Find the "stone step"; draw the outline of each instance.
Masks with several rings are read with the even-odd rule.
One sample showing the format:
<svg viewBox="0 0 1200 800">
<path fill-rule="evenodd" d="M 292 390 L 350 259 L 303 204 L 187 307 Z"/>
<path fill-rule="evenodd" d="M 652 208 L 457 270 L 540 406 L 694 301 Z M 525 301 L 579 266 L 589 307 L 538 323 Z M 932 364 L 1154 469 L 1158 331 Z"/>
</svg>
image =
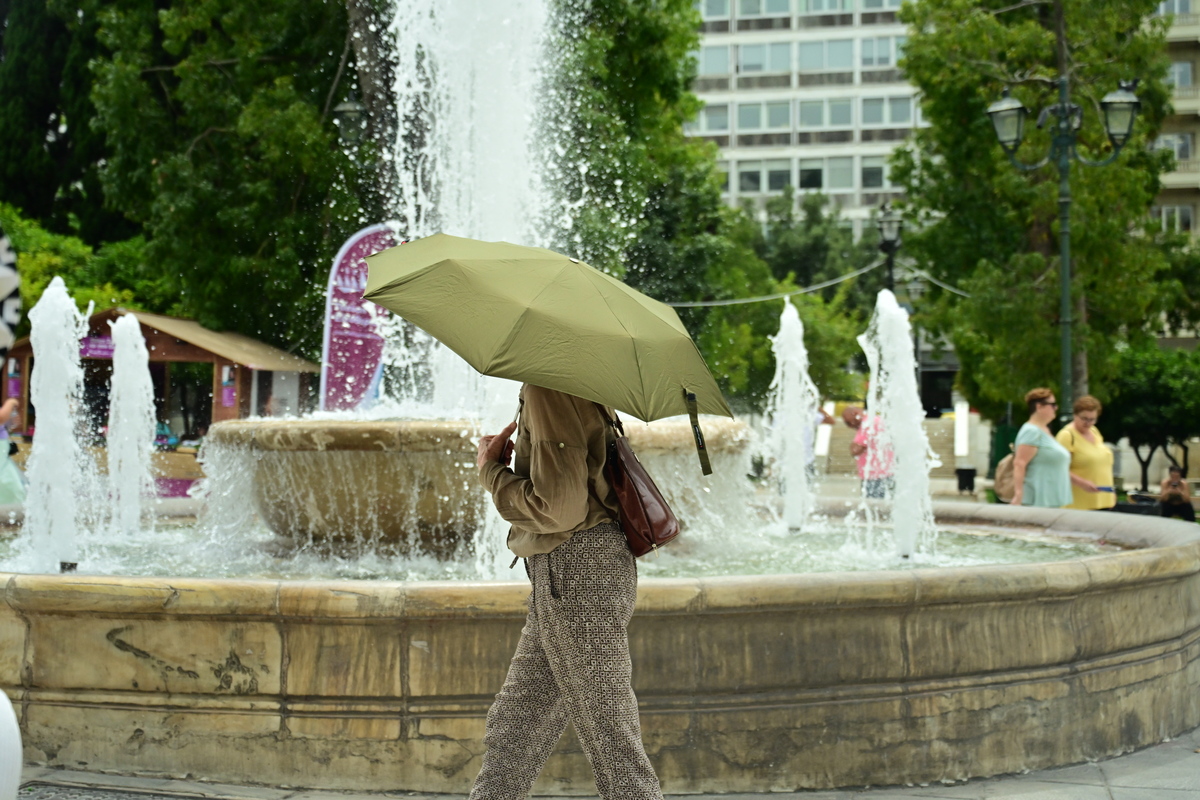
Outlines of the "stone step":
<svg viewBox="0 0 1200 800">
<path fill-rule="evenodd" d="M 925 419 L 924 427 L 932 449 L 942 464 L 930 471 L 930 476 L 934 478 L 956 478 L 954 448 L 954 420 L 951 418 Z M 857 475 L 856 461 L 850 453 L 850 446 L 854 439 L 855 431 L 839 422 L 833 428 L 830 439 L 829 453 L 825 461 L 825 473 L 829 475 Z"/>
</svg>

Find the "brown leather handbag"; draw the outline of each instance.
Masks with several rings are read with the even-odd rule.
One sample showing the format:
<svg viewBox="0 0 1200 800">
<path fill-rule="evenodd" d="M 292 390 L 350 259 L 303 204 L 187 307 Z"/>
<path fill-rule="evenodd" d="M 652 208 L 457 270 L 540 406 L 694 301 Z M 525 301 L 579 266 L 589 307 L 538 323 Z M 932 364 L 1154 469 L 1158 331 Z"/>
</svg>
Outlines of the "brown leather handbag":
<svg viewBox="0 0 1200 800">
<path fill-rule="evenodd" d="M 680 531 L 678 521 L 655 484 L 631 448 L 620 421 L 615 414 L 611 417 L 603 406 L 596 404 L 607 423 L 613 428 L 616 435 L 609 444 L 604 473 L 617 498 L 620 512 L 620 524 L 625 533 L 630 549 L 636 558 L 654 551 L 676 538 Z"/>
</svg>

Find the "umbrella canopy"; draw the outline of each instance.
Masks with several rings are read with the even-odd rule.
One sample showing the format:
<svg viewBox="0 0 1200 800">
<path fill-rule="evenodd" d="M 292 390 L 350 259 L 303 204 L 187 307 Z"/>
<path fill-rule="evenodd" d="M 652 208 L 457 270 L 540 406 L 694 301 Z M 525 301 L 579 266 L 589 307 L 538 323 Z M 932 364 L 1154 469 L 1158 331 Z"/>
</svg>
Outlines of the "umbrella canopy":
<svg viewBox="0 0 1200 800">
<path fill-rule="evenodd" d="M 368 279 L 364 297 L 411 321 L 464 358 L 481 373 L 550 388 L 610 406 L 645 421 L 689 413 L 685 393 L 694 393 L 699 412 L 733 416 L 703 359 L 674 310 L 583 263 L 546 249 L 435 234 L 368 257 Z"/>
</svg>

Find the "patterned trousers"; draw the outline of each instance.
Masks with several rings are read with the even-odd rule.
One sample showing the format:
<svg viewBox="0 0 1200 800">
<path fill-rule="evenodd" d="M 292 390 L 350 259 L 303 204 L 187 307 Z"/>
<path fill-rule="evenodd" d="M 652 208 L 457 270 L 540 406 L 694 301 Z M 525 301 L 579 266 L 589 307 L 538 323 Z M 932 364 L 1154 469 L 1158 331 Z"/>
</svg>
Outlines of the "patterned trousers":
<svg viewBox="0 0 1200 800">
<path fill-rule="evenodd" d="M 659 783 L 642 744 L 637 701 L 631 686 L 631 666 L 626 629 L 633 612 L 636 593 L 636 564 L 619 526 L 608 523 L 578 532 L 552 552 L 529 557 L 525 564 L 532 584 L 528 616 L 504 684 L 487 716 L 483 765 L 470 794 L 470 800 L 521 800 L 526 797 L 569 721 L 573 725 L 592 768 L 599 794 L 605 800 L 662 800 Z"/>
</svg>

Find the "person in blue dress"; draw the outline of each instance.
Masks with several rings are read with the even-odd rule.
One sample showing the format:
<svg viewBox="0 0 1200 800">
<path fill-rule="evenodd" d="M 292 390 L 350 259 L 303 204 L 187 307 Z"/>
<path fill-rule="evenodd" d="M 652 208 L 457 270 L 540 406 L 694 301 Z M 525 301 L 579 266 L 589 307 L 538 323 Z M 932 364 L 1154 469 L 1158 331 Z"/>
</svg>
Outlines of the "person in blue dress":
<svg viewBox="0 0 1200 800">
<path fill-rule="evenodd" d="M 1013 467 L 1014 494 L 1010 504 L 1045 507 L 1061 507 L 1072 503 L 1070 472 L 1071 453 L 1050 434 L 1049 425 L 1057 415 L 1057 404 L 1053 392 L 1047 388 L 1035 388 L 1024 396 L 1030 415 L 1029 419 L 1018 431 Z"/>
<path fill-rule="evenodd" d="M 19 418 L 17 413 L 18 399 L 10 398 L 0 404 L 0 505 L 18 505 L 24 503 L 26 496 L 25 482 L 21 471 L 11 459 L 9 452 L 9 427 L 14 426 Z"/>
</svg>

